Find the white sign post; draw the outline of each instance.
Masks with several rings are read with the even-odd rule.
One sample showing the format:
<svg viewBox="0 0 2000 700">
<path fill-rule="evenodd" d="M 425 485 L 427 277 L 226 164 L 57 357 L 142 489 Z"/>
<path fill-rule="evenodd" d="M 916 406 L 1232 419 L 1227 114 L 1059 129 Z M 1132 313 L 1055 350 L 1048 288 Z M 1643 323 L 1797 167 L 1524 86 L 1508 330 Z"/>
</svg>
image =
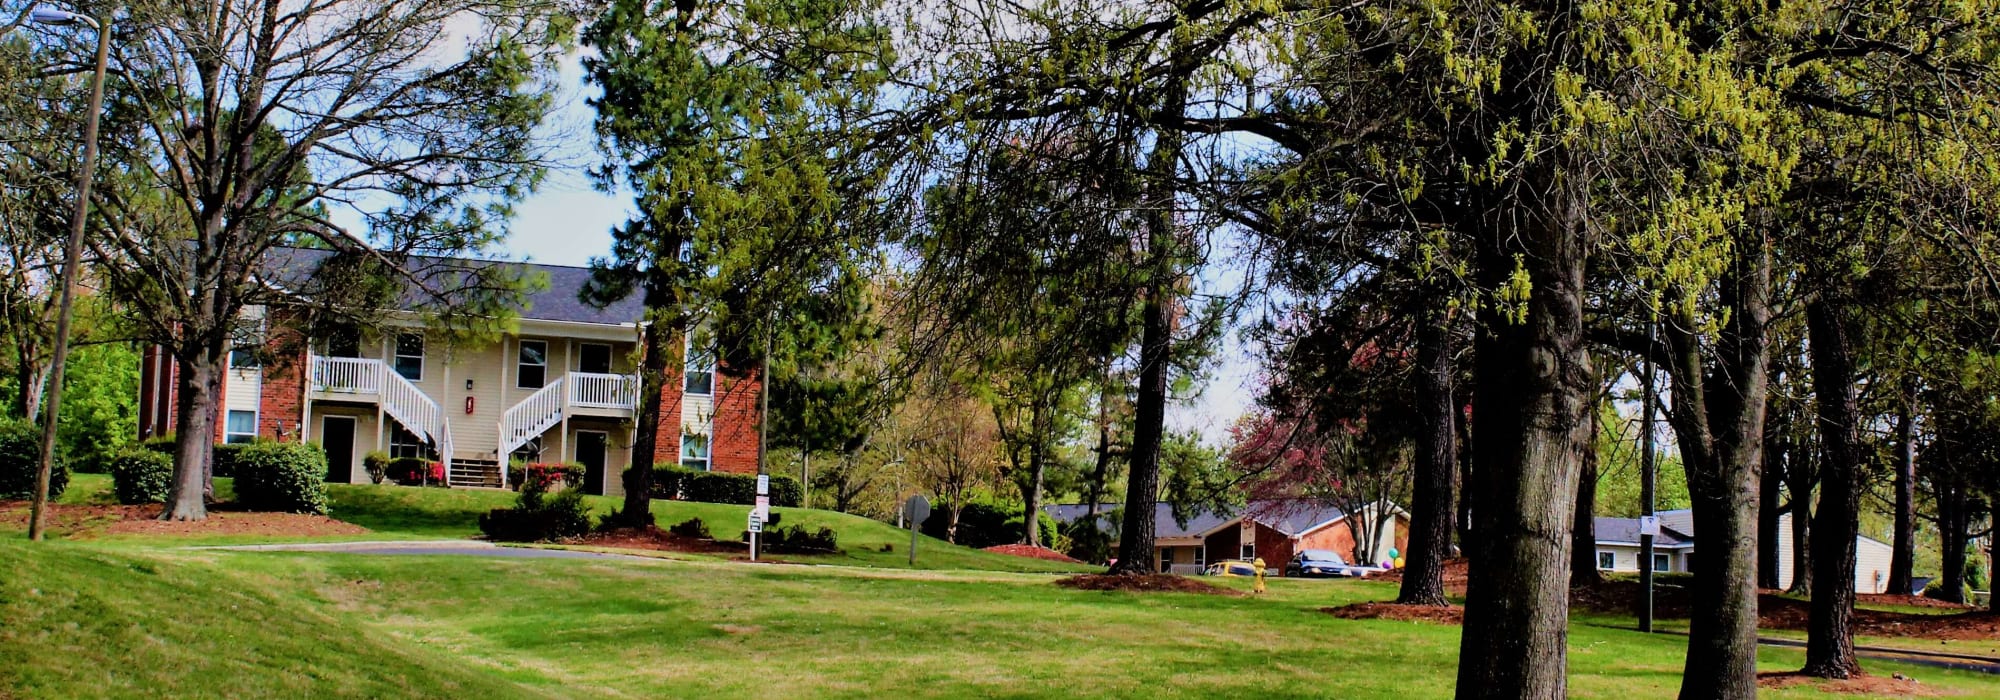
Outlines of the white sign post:
<svg viewBox="0 0 2000 700">
<path fill-rule="evenodd" d="M 747 528 L 750 538 L 750 561 L 757 562 L 758 550 L 758 541 L 764 521 L 756 510 L 751 510 L 747 520 Z"/>
<path fill-rule="evenodd" d="M 1656 537 L 1660 535 L 1661 531 L 1660 519 L 1656 516 L 1647 515 L 1639 517 L 1639 522 L 1640 534 L 1644 536 L 1652 536 Z"/>
<path fill-rule="evenodd" d="M 758 474 L 756 481 L 756 492 L 755 503 L 748 516 L 748 530 L 750 534 L 750 561 L 757 561 L 760 535 L 763 523 L 769 521 L 769 501 L 768 494 L 769 476 L 765 474 Z"/>
</svg>

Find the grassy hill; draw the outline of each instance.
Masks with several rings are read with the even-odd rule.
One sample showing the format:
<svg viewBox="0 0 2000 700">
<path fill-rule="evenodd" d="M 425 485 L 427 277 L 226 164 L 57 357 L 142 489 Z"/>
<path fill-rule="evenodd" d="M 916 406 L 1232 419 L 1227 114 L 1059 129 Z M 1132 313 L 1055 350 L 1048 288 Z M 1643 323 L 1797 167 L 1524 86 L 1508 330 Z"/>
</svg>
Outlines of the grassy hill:
<svg viewBox="0 0 2000 700">
<path fill-rule="evenodd" d="M 378 697 L 499 698 L 528 696 L 513 684 L 467 669 L 443 653 L 407 644 L 289 596 L 258 586 L 248 586 L 214 565 L 164 560 L 140 554 L 61 543 L 31 544 L 11 538 L 0 540 L 0 557 L 7 569 L 0 586 L 0 697 Z"/>
<path fill-rule="evenodd" d="M 370 534 L 329 539 L 460 539 L 479 537 L 478 516 L 491 510 L 515 505 L 516 493 L 490 490 L 428 488 L 365 484 L 334 484 L 328 486 L 331 517 L 370 529 Z M 782 555 L 782 559 L 799 563 L 908 568 L 909 531 L 867 518 L 823 510 L 773 507 L 782 525 L 835 529 L 843 553 L 838 555 Z M 1094 572 L 1098 567 L 1071 565 L 980 551 L 921 536 L 916 569 L 967 569 L 1026 572 Z M 692 518 L 701 518 L 719 539 L 734 539 L 746 528 L 748 506 L 656 500 L 651 508 L 661 528 Z M 76 505 L 113 503 L 108 475 L 78 474 L 59 502 Z M 214 535 L 124 537 L 91 532 L 87 536 L 115 542 L 151 541 L 156 543 L 207 544 L 266 542 L 285 538 Z M 619 498 L 587 497 L 594 515 L 602 517 L 620 506 Z M 229 479 L 216 479 L 217 497 L 227 500 L 233 491 Z M 705 555 L 675 554 L 683 558 L 701 558 Z"/>
</svg>

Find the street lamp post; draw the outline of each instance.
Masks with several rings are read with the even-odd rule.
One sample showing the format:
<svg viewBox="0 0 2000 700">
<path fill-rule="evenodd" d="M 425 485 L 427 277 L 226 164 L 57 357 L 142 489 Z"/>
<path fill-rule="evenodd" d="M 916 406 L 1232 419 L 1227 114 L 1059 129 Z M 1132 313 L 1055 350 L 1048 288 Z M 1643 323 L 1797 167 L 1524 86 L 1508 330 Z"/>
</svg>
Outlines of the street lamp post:
<svg viewBox="0 0 2000 700">
<path fill-rule="evenodd" d="M 37 8 L 30 12 L 30 20 L 46 25 L 63 26 L 80 24 L 89 26 L 98 35 L 90 102 L 85 116 L 84 155 L 77 174 L 77 197 L 70 231 L 65 246 L 65 257 L 61 275 L 62 289 L 59 304 L 44 415 L 43 433 L 32 505 L 29 536 L 32 541 L 44 538 L 44 517 L 50 484 L 72 317 L 84 235 L 92 188 L 92 176 L 98 151 L 97 140 L 108 54 L 109 36 L 100 23 L 84 15 L 48 8 Z"/>
</svg>

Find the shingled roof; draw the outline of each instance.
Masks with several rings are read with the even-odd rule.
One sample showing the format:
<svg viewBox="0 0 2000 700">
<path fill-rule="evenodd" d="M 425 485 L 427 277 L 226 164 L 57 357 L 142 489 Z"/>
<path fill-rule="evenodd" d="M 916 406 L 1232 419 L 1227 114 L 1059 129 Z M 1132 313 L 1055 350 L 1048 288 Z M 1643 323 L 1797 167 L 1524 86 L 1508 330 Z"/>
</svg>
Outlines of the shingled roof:
<svg viewBox="0 0 2000 700">
<path fill-rule="evenodd" d="M 1203 510 L 1195 514 L 1183 525 L 1175 520 L 1170 503 L 1154 503 L 1155 536 L 1161 538 L 1170 538 L 1199 536 L 1239 519 L 1245 513 L 1254 521 L 1294 538 L 1346 517 L 1342 510 L 1322 501 L 1307 499 L 1251 500 L 1240 513 Z M 1090 507 L 1086 504 L 1064 504 L 1045 507 L 1045 511 L 1059 522 L 1073 522 L 1086 516 Z M 1108 512 L 1123 507 L 1122 503 L 1099 504 L 1100 528 L 1110 529 L 1118 524 L 1108 519 Z"/>
<path fill-rule="evenodd" d="M 635 323 L 644 317 L 643 300 L 637 292 L 602 309 L 583 302 L 578 296 L 592 275 L 590 269 L 581 267 L 429 256 L 410 256 L 407 265 L 436 277 L 436 272 L 449 268 L 496 265 L 514 267 L 527 274 L 540 273 L 546 277 L 547 288 L 527 296 L 525 307 L 519 310 L 521 319 L 611 325 Z M 274 248 L 266 255 L 263 266 L 265 274 L 278 283 L 295 282 L 311 278 L 325 262 L 339 254 L 333 250 L 298 248 Z M 411 299 L 412 306 L 421 304 L 422 300 Z"/>
<path fill-rule="evenodd" d="M 1636 545 L 1640 543 L 1640 520 L 1635 518 L 1595 517 L 1593 521 L 1595 540 L 1601 544 L 1623 544 Z M 1659 535 L 1655 539 L 1655 546 L 1659 548 L 1682 548 L 1695 546 L 1693 536 L 1677 530 L 1663 523 Z"/>
</svg>

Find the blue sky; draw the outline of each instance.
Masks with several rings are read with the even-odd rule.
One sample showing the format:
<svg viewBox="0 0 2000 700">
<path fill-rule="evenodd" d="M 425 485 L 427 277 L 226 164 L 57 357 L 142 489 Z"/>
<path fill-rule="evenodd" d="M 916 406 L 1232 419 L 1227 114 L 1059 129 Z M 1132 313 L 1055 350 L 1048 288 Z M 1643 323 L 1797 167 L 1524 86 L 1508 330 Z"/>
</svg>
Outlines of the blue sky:
<svg viewBox="0 0 2000 700">
<path fill-rule="evenodd" d="M 560 79 L 565 91 L 562 109 L 545 132 L 558 145 L 559 155 L 573 164 L 553 172 L 540 191 L 518 205 L 505 251 L 508 258 L 558 265 L 587 265 L 592 257 L 606 255 L 611 245 L 611 229 L 626 220 L 633 211 L 628 193 L 604 194 L 593 189 L 583 173 L 583 165 L 594 161 L 588 127 L 595 116 L 583 99 L 584 89 L 579 61 L 565 61 Z M 1169 425 L 1177 430 L 1199 430 L 1212 445 L 1225 446 L 1228 427 L 1254 399 L 1252 382 L 1256 369 L 1236 333 L 1232 330 L 1203 391 L 1190 402 L 1170 408 Z M 1205 274 L 1204 285 L 1234 285 L 1241 273 L 1223 264 Z"/>
</svg>

